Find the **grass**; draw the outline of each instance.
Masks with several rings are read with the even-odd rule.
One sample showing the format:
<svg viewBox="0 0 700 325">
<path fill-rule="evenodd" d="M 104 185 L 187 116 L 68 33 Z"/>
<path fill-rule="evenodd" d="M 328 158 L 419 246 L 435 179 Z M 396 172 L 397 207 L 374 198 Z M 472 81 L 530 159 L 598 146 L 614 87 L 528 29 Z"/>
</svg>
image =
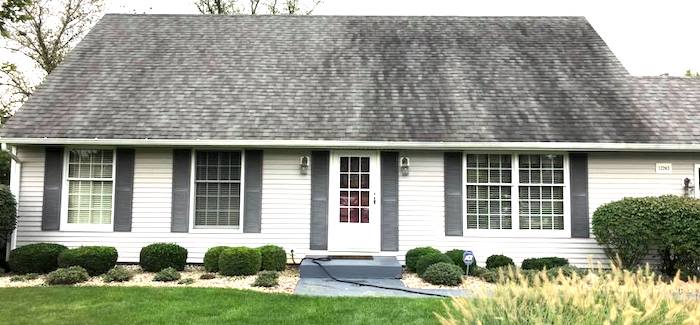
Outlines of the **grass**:
<svg viewBox="0 0 700 325">
<path fill-rule="evenodd" d="M 0 292 L 3 302 L 0 312 L 0 319 L 10 320 L 14 324 L 292 324 L 435 324 L 439 323 L 432 312 L 442 310 L 442 299 L 392 298 L 310 297 L 276 294 L 269 294 L 231 289 L 201 288 L 96 287 L 32 287 L 28 288 L 1 288 Z"/>
</svg>

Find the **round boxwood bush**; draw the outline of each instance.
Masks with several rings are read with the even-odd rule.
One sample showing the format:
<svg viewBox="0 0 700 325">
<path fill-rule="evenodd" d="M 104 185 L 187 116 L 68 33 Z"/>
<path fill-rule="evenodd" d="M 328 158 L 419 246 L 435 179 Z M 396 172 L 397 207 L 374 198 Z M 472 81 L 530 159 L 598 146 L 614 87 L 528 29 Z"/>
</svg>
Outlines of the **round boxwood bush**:
<svg viewBox="0 0 700 325">
<path fill-rule="evenodd" d="M 464 255 L 464 250 L 458 249 L 453 249 L 445 253 L 453 262 L 456 265 L 463 269 L 464 273 L 467 271 L 467 267 L 464 263 L 463 259 Z M 478 266 L 477 262 L 475 258 L 473 263 L 469 267 L 469 276 L 476 276 L 476 271 L 477 273 Z"/>
<path fill-rule="evenodd" d="M 84 282 L 89 279 L 89 275 L 87 271 L 83 268 L 79 266 L 72 266 L 67 268 L 60 268 L 48 274 L 46 280 L 47 284 L 54 285 L 69 285 Z"/>
<path fill-rule="evenodd" d="M 424 255 L 432 253 L 435 254 L 440 254 L 441 252 L 435 248 L 429 247 L 419 247 L 409 250 L 406 254 L 405 259 L 407 270 L 412 272 L 416 272 L 416 265 L 419 259 Z"/>
<path fill-rule="evenodd" d="M 441 253 L 431 253 L 421 256 L 416 264 L 416 271 L 419 276 L 421 276 L 429 266 L 438 263 L 443 262 L 451 264 L 454 264 L 450 258 L 446 255 Z"/>
<path fill-rule="evenodd" d="M 261 255 L 261 270 L 266 271 L 282 271 L 286 268 L 287 256 L 285 250 L 281 247 L 273 245 L 267 245 L 259 248 L 258 249 Z"/>
<path fill-rule="evenodd" d="M 462 283 L 462 269 L 458 266 L 451 263 L 440 262 L 435 264 L 431 265 L 423 272 L 422 279 L 432 284 L 439 285 L 456 286 Z"/>
<path fill-rule="evenodd" d="M 225 249 L 230 248 L 227 246 L 216 246 L 208 249 L 204 256 L 203 261 L 206 272 L 219 272 L 219 261 L 220 253 Z"/>
<path fill-rule="evenodd" d="M 42 243 L 32 244 L 19 247 L 11 251 L 8 262 L 11 270 L 15 273 L 21 274 L 32 273 L 40 273 L 42 274 L 50 272 L 58 268 L 58 255 L 68 248 L 60 244 Z"/>
<path fill-rule="evenodd" d="M 81 266 L 92 276 L 103 274 L 115 266 L 117 261 L 118 255 L 117 251 L 114 247 L 102 246 L 83 246 L 77 248 L 65 250 L 58 256 L 58 265 L 63 268 L 71 266 Z"/>
<path fill-rule="evenodd" d="M 536 270 L 551 269 L 568 265 L 569 263 L 567 259 L 558 257 L 544 257 L 542 258 L 531 258 L 523 260 L 521 267 L 524 270 Z"/>
<path fill-rule="evenodd" d="M 186 249 L 174 243 L 155 243 L 141 248 L 139 264 L 145 272 L 157 272 L 169 267 L 171 267 L 179 271 L 184 270 L 186 263 L 188 253 Z"/>
<path fill-rule="evenodd" d="M 219 270 L 220 274 L 228 276 L 249 275 L 254 275 L 260 270 L 261 264 L 261 255 L 259 250 L 247 247 L 235 247 L 231 248 L 227 248 L 221 252 L 219 260 Z"/>
<path fill-rule="evenodd" d="M 492 255 L 487 258 L 486 263 L 486 268 L 490 269 L 494 269 L 502 267 L 513 266 L 515 265 L 512 259 L 504 255 Z"/>
</svg>

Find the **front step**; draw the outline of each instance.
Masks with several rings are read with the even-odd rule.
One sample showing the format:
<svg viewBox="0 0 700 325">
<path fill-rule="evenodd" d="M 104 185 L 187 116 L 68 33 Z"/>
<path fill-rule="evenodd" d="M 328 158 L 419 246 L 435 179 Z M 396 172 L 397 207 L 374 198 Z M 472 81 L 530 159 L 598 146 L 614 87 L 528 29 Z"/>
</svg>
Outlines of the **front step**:
<svg viewBox="0 0 700 325">
<path fill-rule="evenodd" d="M 318 261 L 332 276 L 342 279 L 401 279 L 402 267 L 395 256 L 331 256 L 329 261 L 323 260 Z M 312 261 L 313 257 L 322 259 L 329 258 L 329 256 L 310 256 L 305 257 L 300 266 L 300 278 L 327 278 L 329 277 L 320 266 Z"/>
</svg>

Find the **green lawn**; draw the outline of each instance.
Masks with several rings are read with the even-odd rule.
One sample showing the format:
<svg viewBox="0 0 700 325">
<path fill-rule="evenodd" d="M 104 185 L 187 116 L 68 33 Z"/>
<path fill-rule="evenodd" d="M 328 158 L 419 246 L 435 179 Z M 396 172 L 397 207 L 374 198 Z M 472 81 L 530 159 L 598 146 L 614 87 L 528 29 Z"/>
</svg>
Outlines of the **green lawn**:
<svg viewBox="0 0 700 325">
<path fill-rule="evenodd" d="M 124 287 L 35 287 L 31 288 L 1 288 L 0 295 L 3 303 L 0 309 L 0 320 L 7 324 L 292 324 L 296 325 L 309 324 L 436 324 L 433 311 L 442 311 L 442 300 L 431 298 L 421 299 L 405 298 L 322 298 L 260 293 L 230 289 L 196 288 L 146 288 Z"/>
</svg>

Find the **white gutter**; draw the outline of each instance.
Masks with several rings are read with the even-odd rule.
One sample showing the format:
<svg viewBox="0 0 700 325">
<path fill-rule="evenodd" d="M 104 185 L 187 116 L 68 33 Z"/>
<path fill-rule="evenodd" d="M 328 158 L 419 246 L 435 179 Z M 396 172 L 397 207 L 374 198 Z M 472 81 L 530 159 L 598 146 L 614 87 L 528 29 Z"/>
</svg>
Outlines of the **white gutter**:
<svg viewBox="0 0 700 325">
<path fill-rule="evenodd" d="M 190 139 L 96 139 L 64 138 L 0 138 L 2 142 L 12 144 L 59 145 L 97 145 L 140 146 L 224 146 L 239 147 L 294 148 L 367 149 L 409 149 L 432 150 L 513 150 L 566 151 L 643 151 L 666 152 L 700 152 L 700 144 L 601 143 L 567 142 L 414 142 L 392 141 L 348 141 L 326 140 L 212 140 Z"/>
</svg>

